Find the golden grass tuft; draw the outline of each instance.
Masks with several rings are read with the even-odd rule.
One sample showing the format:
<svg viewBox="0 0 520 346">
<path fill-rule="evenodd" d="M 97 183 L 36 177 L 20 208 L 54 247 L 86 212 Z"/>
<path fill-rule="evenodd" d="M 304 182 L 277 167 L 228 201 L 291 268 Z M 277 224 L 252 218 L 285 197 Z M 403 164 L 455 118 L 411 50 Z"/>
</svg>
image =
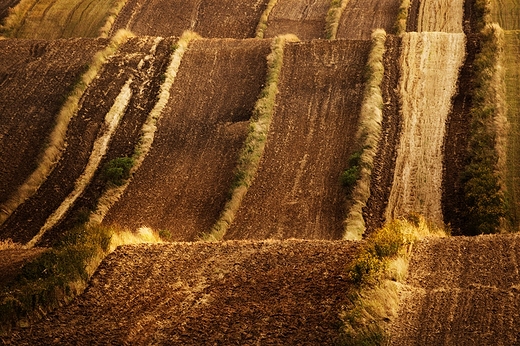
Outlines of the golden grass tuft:
<svg viewBox="0 0 520 346">
<path fill-rule="evenodd" d="M 409 9 L 411 5 L 411 1 L 409 0 L 402 0 L 399 9 L 397 18 L 394 26 L 394 30 L 396 35 L 400 35 L 406 32 Z"/>
<path fill-rule="evenodd" d="M 266 8 L 262 14 L 260 18 L 259 22 L 255 31 L 255 37 L 260 39 L 264 38 L 264 34 L 266 29 L 267 29 L 269 16 L 272 10 L 276 4 L 278 0 L 269 0 L 269 3 L 268 3 Z"/>
<path fill-rule="evenodd" d="M 108 37 L 112 29 L 112 27 L 118 15 L 122 9 L 126 4 L 128 0 L 118 0 L 115 4 L 110 10 L 104 24 L 99 30 L 99 37 L 105 38 Z"/>
<path fill-rule="evenodd" d="M 22 249 L 23 247 L 23 245 L 18 243 L 14 243 L 11 239 L 8 239 L 4 240 L 0 240 L 0 251 L 5 250 Z"/>
<path fill-rule="evenodd" d="M 343 12 L 348 4 L 349 0 L 332 0 L 326 17 L 326 26 L 325 28 L 326 38 L 330 40 L 336 39 L 339 22 L 341 18 Z"/>
<path fill-rule="evenodd" d="M 267 58 L 267 71 L 266 84 L 261 92 L 253 110 L 253 114 L 250 121 L 249 132 L 239 156 L 236 172 L 236 177 L 232 187 L 231 197 L 226 204 L 218 220 L 209 232 L 202 235 L 201 238 L 207 241 L 221 241 L 233 221 L 236 213 L 240 206 L 243 198 L 252 184 L 257 172 L 259 164 L 263 154 L 268 133 L 274 111 L 276 96 L 278 92 L 278 83 L 281 70 L 283 63 L 283 53 L 286 42 L 295 42 L 299 40 L 295 35 L 281 35 L 272 40 L 271 51 Z"/>
<path fill-rule="evenodd" d="M 22 0 L 14 7 L 9 9 L 9 14 L 4 20 L 3 25 L 0 25 L 0 35 L 7 37 L 16 37 L 16 34 L 26 17 L 28 12 L 35 6 L 38 1 L 36 0 Z"/>
<path fill-rule="evenodd" d="M 372 37 L 372 47 L 367 64 L 368 76 L 364 92 L 364 97 L 360 117 L 360 127 L 356 136 L 358 140 L 363 140 L 360 161 L 360 174 L 352 193 L 351 197 L 353 202 L 349 209 L 347 217 L 345 221 L 345 232 L 344 239 L 360 239 L 365 230 L 365 223 L 362 210 L 366 205 L 367 200 L 370 196 L 370 184 L 373 162 L 376 155 L 382 130 L 381 128 L 383 103 L 382 94 L 380 86 L 383 78 L 384 73 L 383 58 L 385 51 L 386 32 L 382 29 L 378 29 L 373 32 Z"/>
<path fill-rule="evenodd" d="M 165 79 L 160 88 L 158 100 L 148 117 L 141 130 L 141 137 L 132 157 L 134 164 L 130 172 L 130 178 L 122 186 L 115 186 L 105 191 L 99 200 L 96 210 L 91 215 L 89 224 L 100 224 L 110 208 L 121 196 L 131 181 L 131 177 L 139 168 L 144 160 L 150 149 L 154 139 L 156 128 L 156 123 L 161 116 L 162 112 L 170 97 L 170 89 L 174 82 L 184 54 L 193 40 L 200 39 L 199 35 L 191 31 L 185 31 L 176 43 L 174 51 L 170 57 L 170 61 L 165 74 Z"/>
<path fill-rule="evenodd" d="M 75 116 L 78 110 L 80 101 L 84 93 L 92 81 L 97 75 L 102 68 L 104 64 L 128 38 L 134 35 L 126 30 L 121 30 L 113 37 L 106 48 L 95 54 L 88 69 L 82 76 L 80 81 L 68 97 L 56 118 L 56 124 L 49 137 L 48 144 L 41 155 L 36 169 L 17 190 L 4 204 L 0 205 L 0 225 L 4 222 L 19 205 L 34 194 L 52 171 L 59 160 L 65 145 L 65 140 L 67 129 L 71 119 Z"/>
</svg>

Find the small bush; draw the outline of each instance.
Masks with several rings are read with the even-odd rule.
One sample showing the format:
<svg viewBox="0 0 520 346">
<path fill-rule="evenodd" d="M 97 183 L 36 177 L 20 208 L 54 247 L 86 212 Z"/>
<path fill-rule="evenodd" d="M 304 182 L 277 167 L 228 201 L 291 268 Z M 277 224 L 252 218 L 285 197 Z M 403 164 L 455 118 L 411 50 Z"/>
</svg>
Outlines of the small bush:
<svg viewBox="0 0 520 346">
<path fill-rule="evenodd" d="M 171 241 L 172 237 L 172 232 L 171 234 L 170 230 L 164 229 L 163 230 L 159 230 L 159 237 L 163 240 L 167 241 Z"/>
<path fill-rule="evenodd" d="M 350 193 L 355 184 L 360 177 L 361 151 L 356 152 L 350 156 L 348 164 L 348 168 L 341 174 L 340 179 L 342 185 L 347 188 Z"/>
<path fill-rule="evenodd" d="M 123 157 L 114 159 L 107 163 L 103 169 L 103 176 L 106 182 L 113 185 L 118 186 L 122 186 L 125 182 L 130 176 L 130 171 L 134 164 L 134 159 L 129 157 Z"/>
</svg>

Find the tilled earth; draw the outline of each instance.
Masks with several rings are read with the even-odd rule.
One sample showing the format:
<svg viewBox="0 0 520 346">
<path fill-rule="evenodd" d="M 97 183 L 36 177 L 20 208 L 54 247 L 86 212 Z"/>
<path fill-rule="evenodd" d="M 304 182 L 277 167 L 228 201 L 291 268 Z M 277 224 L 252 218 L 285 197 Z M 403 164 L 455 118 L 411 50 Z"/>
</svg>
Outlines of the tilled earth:
<svg viewBox="0 0 520 346">
<path fill-rule="evenodd" d="M 49 344 L 70 345 L 138 345 L 161 344 L 194 345 L 236 344 L 245 345 L 330 345 L 338 334 L 340 310 L 350 304 L 346 293 L 349 284 L 345 272 L 345 265 L 356 252 L 359 243 L 343 241 L 302 241 L 290 240 L 281 242 L 273 241 L 258 242 L 246 241 L 235 241 L 220 243 L 188 243 L 130 246 L 121 247 L 109 256 L 98 269 L 85 293 L 68 306 L 57 310 L 30 328 L 17 330 L 5 343 L 20 345 Z"/>
</svg>

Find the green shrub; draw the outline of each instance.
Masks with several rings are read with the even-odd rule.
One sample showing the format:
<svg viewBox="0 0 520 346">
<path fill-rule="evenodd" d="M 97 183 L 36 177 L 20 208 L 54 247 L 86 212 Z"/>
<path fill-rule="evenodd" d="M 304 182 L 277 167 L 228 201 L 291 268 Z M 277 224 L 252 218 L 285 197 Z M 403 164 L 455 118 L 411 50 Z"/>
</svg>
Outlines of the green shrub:
<svg viewBox="0 0 520 346">
<path fill-rule="evenodd" d="M 160 230 L 159 231 L 159 237 L 163 240 L 167 241 L 171 241 L 172 237 L 172 232 L 171 234 L 170 230 L 164 229 Z"/>
<path fill-rule="evenodd" d="M 122 186 L 125 182 L 130 176 L 130 171 L 134 164 L 134 159 L 130 157 L 122 157 L 111 160 L 103 167 L 103 176 L 106 182 L 110 184 L 118 186 Z"/>
<path fill-rule="evenodd" d="M 342 172 L 340 178 L 341 184 L 345 187 L 351 192 L 357 181 L 360 177 L 361 151 L 358 151 L 351 155 L 349 159 L 348 166 L 349 168 Z"/>
</svg>

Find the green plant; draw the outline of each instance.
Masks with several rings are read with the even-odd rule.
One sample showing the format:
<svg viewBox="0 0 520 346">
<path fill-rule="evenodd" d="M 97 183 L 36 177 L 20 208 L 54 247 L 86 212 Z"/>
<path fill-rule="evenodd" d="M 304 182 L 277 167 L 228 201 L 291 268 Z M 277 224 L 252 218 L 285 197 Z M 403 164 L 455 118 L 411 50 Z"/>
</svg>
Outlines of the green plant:
<svg viewBox="0 0 520 346">
<path fill-rule="evenodd" d="M 130 157 L 120 157 L 110 161 L 104 166 L 103 171 L 103 176 L 105 180 L 108 184 L 112 184 L 118 186 L 123 185 L 126 180 L 130 177 L 130 171 L 134 164 L 134 159 Z"/>
<path fill-rule="evenodd" d="M 163 230 L 159 230 L 159 237 L 163 240 L 167 241 L 171 241 L 172 237 L 172 235 L 171 231 L 166 229 L 161 229 Z"/>
</svg>

